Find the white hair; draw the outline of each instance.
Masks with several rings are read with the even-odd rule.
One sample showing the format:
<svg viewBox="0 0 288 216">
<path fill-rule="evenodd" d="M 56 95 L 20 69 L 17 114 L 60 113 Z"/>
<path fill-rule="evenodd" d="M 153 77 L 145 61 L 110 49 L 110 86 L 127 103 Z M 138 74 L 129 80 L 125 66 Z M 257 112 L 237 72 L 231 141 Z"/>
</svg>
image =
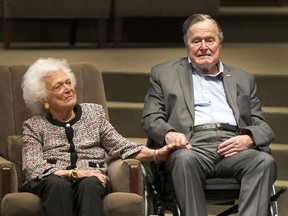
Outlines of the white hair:
<svg viewBox="0 0 288 216">
<path fill-rule="evenodd" d="M 71 82 L 74 87 L 76 86 L 76 79 L 74 74 L 65 59 L 44 58 L 40 58 L 33 64 L 32 64 L 24 75 L 22 81 L 23 98 L 24 98 L 26 105 L 31 111 L 34 114 L 42 114 L 46 112 L 40 102 L 47 98 L 47 91 L 45 83 L 43 77 L 51 73 L 61 71 L 65 73 L 69 78 Z"/>
<path fill-rule="evenodd" d="M 183 37 L 185 46 L 187 46 L 189 36 L 190 36 L 189 30 L 190 26 L 200 22 L 202 22 L 206 20 L 211 20 L 214 24 L 215 25 L 220 43 L 223 43 L 224 38 L 222 29 L 221 28 L 217 21 L 210 16 L 211 15 L 203 14 L 194 14 L 192 15 L 186 19 L 186 20 L 183 24 Z"/>
</svg>

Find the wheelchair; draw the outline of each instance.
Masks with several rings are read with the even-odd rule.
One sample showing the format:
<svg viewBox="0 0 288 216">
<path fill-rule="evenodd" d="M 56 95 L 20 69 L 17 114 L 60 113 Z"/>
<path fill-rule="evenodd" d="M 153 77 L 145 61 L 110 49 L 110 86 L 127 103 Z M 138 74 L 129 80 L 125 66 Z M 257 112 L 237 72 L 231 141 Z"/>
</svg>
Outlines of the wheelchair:
<svg viewBox="0 0 288 216">
<path fill-rule="evenodd" d="M 165 162 L 158 164 L 151 162 L 142 162 L 142 166 L 144 177 L 145 208 L 146 216 L 154 215 L 164 216 L 167 211 L 171 212 L 173 216 L 182 216 L 178 206 L 171 175 L 165 168 Z M 205 180 L 204 193 L 206 198 L 207 204 L 216 205 L 226 205 L 233 206 L 216 215 L 219 216 L 228 216 L 238 212 L 238 206 L 237 201 L 239 197 L 240 189 L 240 183 L 234 178 L 212 178 Z M 278 211 L 277 200 L 281 194 L 285 192 L 287 188 L 283 187 L 276 192 L 274 184 L 273 186 L 269 204 L 269 216 L 279 216 Z M 265 147 L 265 149 L 257 149 L 268 153 L 272 153 L 269 147 Z M 151 148 L 156 147 L 150 144 L 148 139 L 147 145 Z"/>
</svg>

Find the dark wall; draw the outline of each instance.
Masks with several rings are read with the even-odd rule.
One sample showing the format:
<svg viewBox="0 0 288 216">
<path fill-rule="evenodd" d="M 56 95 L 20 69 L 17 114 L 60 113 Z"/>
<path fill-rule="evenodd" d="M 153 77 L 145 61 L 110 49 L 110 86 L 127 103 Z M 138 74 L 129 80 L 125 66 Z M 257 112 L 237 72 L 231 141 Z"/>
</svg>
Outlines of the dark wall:
<svg viewBox="0 0 288 216">
<path fill-rule="evenodd" d="M 288 42 L 288 31 L 282 26 L 288 26 L 288 14 L 259 15 L 255 16 L 251 15 L 242 16 L 232 15 L 220 15 L 216 18 L 224 31 L 225 42 Z M 122 40 L 123 44 L 136 43 L 163 43 L 163 45 L 183 45 L 182 38 L 182 24 L 185 18 L 127 18 L 123 19 L 123 29 Z M 12 47 L 14 42 L 63 42 L 68 43 L 69 39 L 71 22 L 63 20 L 13 20 L 10 26 Z M 92 20 L 82 20 L 78 22 L 78 28 L 76 42 L 91 43 L 97 45 L 97 22 Z M 113 38 L 113 19 L 107 20 L 107 36 L 108 46 L 112 46 Z M 225 3 L 238 1 L 226 0 Z M 242 0 L 242 2 L 251 2 L 248 0 Z M 2 41 L 2 35 L 0 31 L 0 38 Z M 277 0 L 269 1 L 265 2 L 274 2 Z"/>
</svg>

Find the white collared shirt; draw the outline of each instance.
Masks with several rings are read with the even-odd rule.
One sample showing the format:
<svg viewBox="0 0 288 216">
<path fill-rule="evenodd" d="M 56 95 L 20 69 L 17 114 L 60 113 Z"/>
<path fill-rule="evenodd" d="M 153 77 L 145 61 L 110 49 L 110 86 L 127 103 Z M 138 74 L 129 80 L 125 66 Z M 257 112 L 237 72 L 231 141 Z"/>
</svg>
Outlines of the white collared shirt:
<svg viewBox="0 0 288 216">
<path fill-rule="evenodd" d="M 237 125 L 233 112 L 227 101 L 222 80 L 224 71 L 222 62 L 219 61 L 218 64 L 219 72 L 214 75 L 204 74 L 197 66 L 192 64 L 190 60 L 188 59 L 191 66 L 194 92 L 195 116 L 195 126 L 204 124 L 213 123 L 227 123 L 231 125 Z"/>
</svg>

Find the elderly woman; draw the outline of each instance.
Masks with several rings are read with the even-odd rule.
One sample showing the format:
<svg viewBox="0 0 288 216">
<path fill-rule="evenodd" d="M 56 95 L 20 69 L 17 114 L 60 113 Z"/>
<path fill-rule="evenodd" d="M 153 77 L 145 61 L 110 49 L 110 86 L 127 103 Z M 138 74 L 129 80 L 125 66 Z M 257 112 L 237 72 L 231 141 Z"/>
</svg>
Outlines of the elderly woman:
<svg viewBox="0 0 288 216">
<path fill-rule="evenodd" d="M 35 115 L 23 123 L 23 169 L 27 180 L 23 187 L 24 191 L 31 192 L 39 196 L 42 200 L 44 212 L 49 216 L 94 215 L 103 215 L 102 198 L 111 191 L 109 180 L 106 175 L 107 167 L 105 160 L 105 153 L 114 158 L 133 158 L 141 160 L 166 160 L 173 146 L 166 146 L 156 151 L 139 144 L 131 142 L 121 136 L 106 119 L 104 111 L 101 105 L 88 103 L 77 104 L 77 96 L 75 91 L 76 79 L 66 60 L 52 59 L 38 59 L 28 70 L 22 80 L 23 97 L 27 105 Z"/>
</svg>

